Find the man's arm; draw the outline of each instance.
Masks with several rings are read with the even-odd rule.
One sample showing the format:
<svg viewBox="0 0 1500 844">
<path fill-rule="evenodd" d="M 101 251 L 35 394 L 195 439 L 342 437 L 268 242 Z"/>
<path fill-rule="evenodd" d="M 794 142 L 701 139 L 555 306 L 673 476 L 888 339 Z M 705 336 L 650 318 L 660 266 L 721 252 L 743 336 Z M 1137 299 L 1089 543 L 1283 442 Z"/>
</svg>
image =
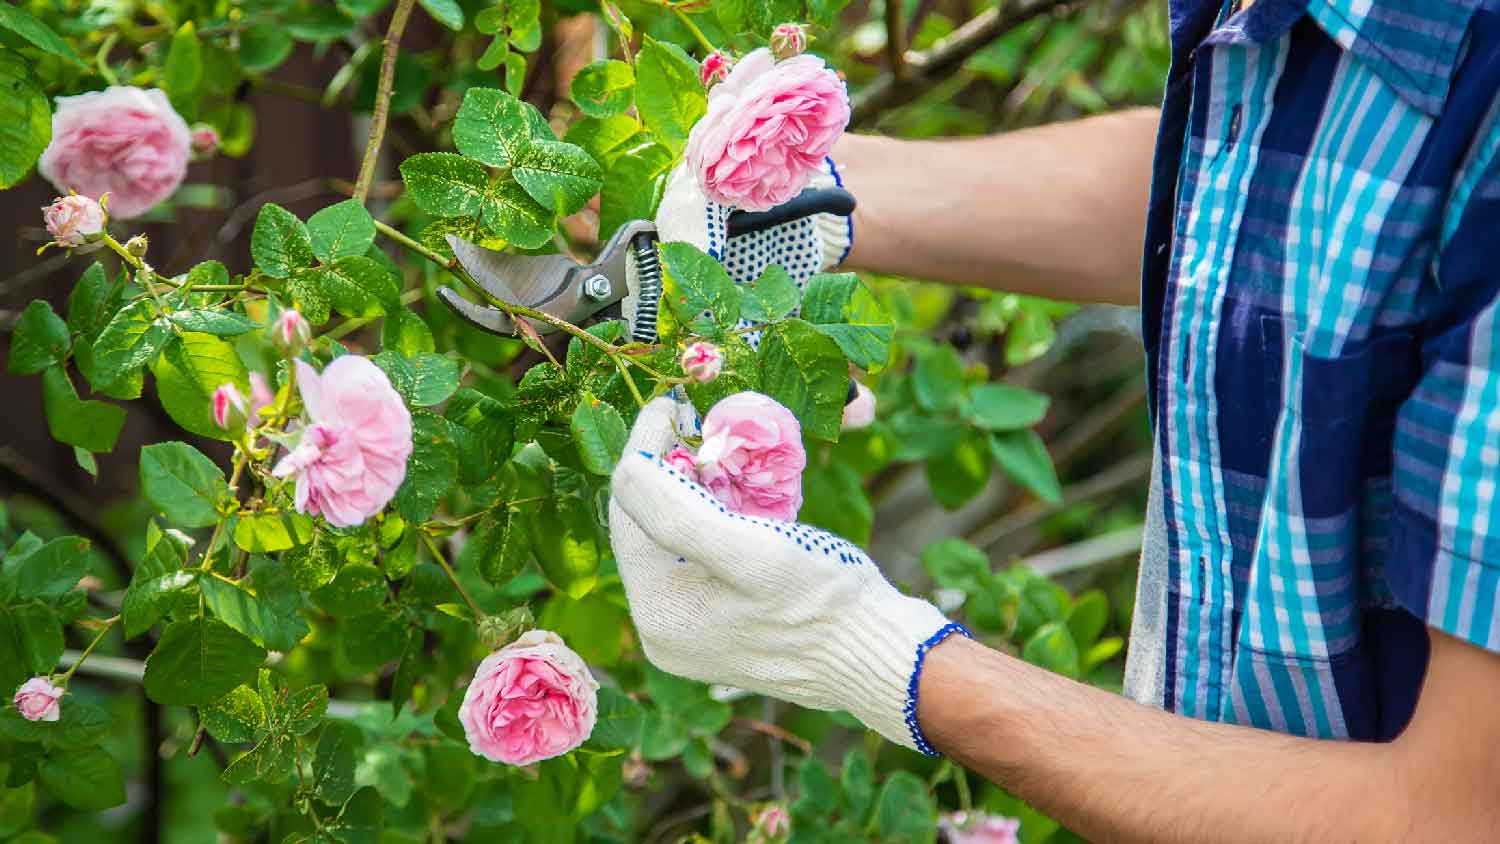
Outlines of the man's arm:
<svg viewBox="0 0 1500 844">
<path fill-rule="evenodd" d="M 847 185 L 857 198 L 854 246 L 846 263 L 854 268 L 1078 301 L 1138 304 L 1141 255 L 1158 112 L 1146 108 L 977 139 L 910 141 L 847 134 L 832 152 Z"/>
<path fill-rule="evenodd" d="M 918 720 L 930 741 L 961 764 L 1001 784 L 1093 842 L 1284 844 L 1344 842 L 1492 842 L 1500 839 L 1500 705 L 1500 657 L 1433 630 L 1430 664 L 1414 719 L 1395 743 L 1379 744 L 1320 741 L 1171 715 L 1062 677 L 956 636 L 928 654 L 920 684 Z"/>
</svg>

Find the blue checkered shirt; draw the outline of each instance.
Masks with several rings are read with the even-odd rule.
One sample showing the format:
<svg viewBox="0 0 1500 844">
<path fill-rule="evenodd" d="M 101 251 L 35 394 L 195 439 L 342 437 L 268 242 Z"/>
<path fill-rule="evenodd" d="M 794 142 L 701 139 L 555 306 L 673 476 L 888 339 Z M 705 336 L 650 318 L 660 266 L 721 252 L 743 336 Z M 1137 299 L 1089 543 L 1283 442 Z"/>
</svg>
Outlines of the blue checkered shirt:
<svg viewBox="0 0 1500 844">
<path fill-rule="evenodd" d="M 1144 259 L 1143 314 L 1163 526 L 1157 703 L 1185 715 L 1317 737 L 1380 740 L 1395 737 L 1410 717 L 1427 662 L 1427 627 L 1500 651 L 1500 93 L 1500 0 L 1259 0 L 1243 11 L 1220 0 L 1170 0 L 1172 65 L 1167 84 Z"/>
</svg>

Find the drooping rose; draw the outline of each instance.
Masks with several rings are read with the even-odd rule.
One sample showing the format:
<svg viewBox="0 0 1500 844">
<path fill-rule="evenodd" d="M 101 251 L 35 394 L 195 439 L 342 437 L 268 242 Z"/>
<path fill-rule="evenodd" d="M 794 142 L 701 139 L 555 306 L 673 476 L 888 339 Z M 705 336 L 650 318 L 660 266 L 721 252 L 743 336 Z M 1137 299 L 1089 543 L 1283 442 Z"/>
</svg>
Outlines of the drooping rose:
<svg viewBox="0 0 1500 844">
<path fill-rule="evenodd" d="M 543 630 L 531 630 L 509 645 L 485 658 L 479 665 L 457 713 L 472 752 L 489 760 L 514 765 L 526 765 L 566 753 L 580 746 L 591 734 L 596 721 L 598 684 L 583 661 L 557 634 Z"/>
<path fill-rule="evenodd" d="M 686 154 L 688 164 L 707 196 L 715 202 L 755 211 L 765 210 L 795 197 L 821 169 L 822 162 L 844 130 L 850 116 L 850 103 L 844 83 L 820 58 L 804 54 L 778 63 L 767 49 L 761 47 L 742 58 L 723 81 L 710 90 L 706 115 L 691 129 Z"/>
<path fill-rule="evenodd" d="M 749 391 L 728 396 L 709 409 L 702 426 L 703 443 L 695 456 L 700 482 L 717 498 L 735 512 L 784 520 L 794 520 L 802 502 L 801 476 L 806 464 L 806 453 L 802 443 L 800 424 L 788 409 L 767 396 Z"/>
<path fill-rule="evenodd" d="M 225 382 L 215 389 L 211 398 L 212 414 L 215 425 L 223 430 L 236 433 L 243 429 L 250 414 L 250 407 L 244 396 L 232 382 Z"/>
<path fill-rule="evenodd" d="M 252 422 L 258 421 L 261 410 L 275 403 L 275 392 L 270 386 L 269 382 L 262 373 L 256 371 L 249 374 L 249 381 L 251 389 L 249 416 Z"/>
<path fill-rule="evenodd" d="M 105 90 L 58 98 L 52 121 L 52 137 L 38 164 L 38 171 L 62 193 L 71 190 L 95 199 L 109 193 L 109 214 L 121 219 L 135 218 L 170 196 L 183 181 L 191 150 L 190 128 L 174 110 L 163 91 L 116 85 Z"/>
<path fill-rule="evenodd" d="M 945 844 L 1018 844 L 1019 820 L 1002 816 L 971 812 L 956 812 L 942 816 L 939 820 L 939 830 Z"/>
<path fill-rule="evenodd" d="M 872 391 L 862 383 L 855 382 L 856 397 L 846 404 L 843 410 L 841 425 L 842 430 L 854 430 L 866 427 L 873 423 L 876 415 L 876 399 Z"/>
<path fill-rule="evenodd" d="M 274 319 L 270 327 L 271 338 L 274 345 L 286 356 L 295 357 L 311 340 L 311 326 L 303 315 L 295 309 L 287 308 Z"/>
<path fill-rule="evenodd" d="M 412 450 L 412 426 L 410 413 L 383 371 L 365 357 L 347 354 L 330 362 L 321 375 L 304 361 L 296 360 L 297 384 L 308 420 L 297 446 L 278 462 L 272 474 L 278 477 L 296 477 L 295 504 L 298 512 L 323 516 L 331 524 L 341 527 L 359 525 L 382 510 L 392 499 L 405 477 L 407 460 Z"/>
<path fill-rule="evenodd" d="M 796 23 L 784 23 L 775 27 L 769 39 L 770 50 L 777 59 L 785 60 L 803 53 L 807 49 L 808 37 L 805 27 Z"/>
<path fill-rule="evenodd" d="M 97 200 L 83 195 L 72 194 L 54 199 L 52 204 L 43 208 L 45 226 L 57 245 L 64 247 L 75 247 L 80 246 L 103 231 L 105 222 L 105 212 Z"/>
<path fill-rule="evenodd" d="M 733 63 L 729 56 L 723 51 L 715 51 L 704 58 L 700 68 L 700 80 L 705 88 L 711 88 L 718 83 L 723 81 L 728 75 Z"/>
<path fill-rule="evenodd" d="M 23 683 L 14 694 L 13 702 L 22 717 L 30 721 L 41 721 L 54 722 L 60 719 L 60 703 L 64 690 L 52 684 L 48 677 L 36 676 Z"/>
<path fill-rule="evenodd" d="M 698 479 L 698 473 L 695 458 L 692 452 L 682 445 L 677 445 L 662 458 L 668 465 L 691 478 Z"/>
<path fill-rule="evenodd" d="M 681 356 L 680 364 L 688 378 L 700 383 L 712 382 L 720 375 L 724 361 L 723 352 L 713 344 L 703 340 L 689 345 Z"/>
<path fill-rule="evenodd" d="M 221 141 L 218 132 L 213 126 L 199 123 L 192 126 L 190 130 L 190 141 L 193 153 L 200 158 L 211 156 L 218 150 Z"/>
</svg>

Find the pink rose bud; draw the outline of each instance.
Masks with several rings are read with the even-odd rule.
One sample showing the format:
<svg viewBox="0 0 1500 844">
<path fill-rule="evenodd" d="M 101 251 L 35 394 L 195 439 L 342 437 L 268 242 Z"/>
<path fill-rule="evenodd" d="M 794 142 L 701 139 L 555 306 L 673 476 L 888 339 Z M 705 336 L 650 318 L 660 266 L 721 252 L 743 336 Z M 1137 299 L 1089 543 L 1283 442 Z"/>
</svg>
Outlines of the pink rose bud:
<svg viewBox="0 0 1500 844">
<path fill-rule="evenodd" d="M 753 816 L 751 829 L 746 839 L 746 844 L 779 844 L 786 841 L 790 834 L 790 815 L 784 806 L 777 804 L 768 804 Z"/>
<path fill-rule="evenodd" d="M 709 410 L 702 426 L 703 441 L 696 458 L 700 482 L 717 498 L 735 512 L 784 520 L 794 520 L 802 502 L 801 476 L 806 464 L 806 455 L 801 436 L 800 424 L 788 409 L 767 396 L 749 391 L 726 397 Z"/>
<path fill-rule="evenodd" d="M 38 162 L 38 172 L 61 192 L 72 191 L 97 199 L 108 192 L 110 215 L 122 219 L 135 218 L 172 195 L 184 178 L 192 146 L 188 125 L 173 109 L 163 91 L 115 85 L 104 90 L 57 98 L 52 118 L 52 139 Z"/>
<path fill-rule="evenodd" d="M 261 410 L 275 403 L 275 392 L 264 375 L 259 372 L 250 372 L 249 379 L 251 390 L 249 416 L 253 421 L 259 418 Z"/>
<path fill-rule="evenodd" d="M 191 147 L 195 155 L 202 157 L 207 157 L 216 153 L 220 145 L 220 136 L 216 129 L 209 125 L 200 123 L 192 126 L 190 136 Z"/>
<path fill-rule="evenodd" d="M 243 429 L 249 416 L 249 407 L 243 395 L 232 382 L 225 382 L 215 389 L 211 397 L 212 413 L 215 425 L 226 431 L 237 433 Z"/>
<path fill-rule="evenodd" d="M 706 195 L 715 202 L 753 211 L 763 211 L 796 197 L 822 169 L 823 161 L 844 130 L 850 116 L 850 103 L 844 83 L 819 57 L 804 54 L 778 63 L 767 49 L 761 47 L 739 60 L 724 80 L 709 91 L 706 115 L 691 128 L 685 159 Z"/>
<path fill-rule="evenodd" d="M 692 479 L 698 479 L 696 460 L 692 452 L 682 445 L 678 445 L 665 455 L 663 459 L 668 465 Z"/>
<path fill-rule="evenodd" d="M 801 54 L 806 50 L 808 41 L 806 29 L 802 25 L 794 23 L 784 23 L 775 27 L 769 40 L 771 52 L 778 59 L 785 60 Z"/>
<path fill-rule="evenodd" d="M 16 691 L 13 700 L 15 706 L 23 718 L 33 722 L 38 721 L 56 722 L 60 717 L 60 700 L 64 694 L 64 690 L 52 684 L 48 677 L 36 676 L 23 683 Z"/>
<path fill-rule="evenodd" d="M 304 361 L 296 359 L 297 385 L 308 419 L 296 448 L 282 458 L 272 472 L 277 477 L 296 477 L 295 506 L 298 512 L 322 516 L 337 528 L 359 525 L 382 510 L 389 503 L 405 478 L 407 460 L 413 448 L 411 414 L 383 371 L 367 358 L 356 355 L 343 355 L 328 365 L 321 375 Z"/>
<path fill-rule="evenodd" d="M 721 350 L 711 342 L 699 341 L 688 346 L 680 359 L 681 367 L 688 378 L 700 383 L 706 383 L 715 380 L 721 372 L 724 360 Z"/>
<path fill-rule="evenodd" d="M 939 829 L 944 835 L 943 840 L 949 844 L 1019 844 L 1019 820 L 1002 816 L 971 812 L 956 812 L 942 816 L 939 820 Z"/>
<path fill-rule="evenodd" d="M 705 57 L 700 67 L 700 80 L 705 88 L 710 88 L 722 81 L 727 77 L 732 67 L 732 61 L 723 50 L 714 52 Z"/>
<path fill-rule="evenodd" d="M 311 341 L 311 326 L 299 311 L 288 308 L 280 313 L 273 322 L 271 328 L 271 340 L 286 357 L 296 357 Z"/>
<path fill-rule="evenodd" d="M 97 237 L 103 231 L 106 218 L 104 210 L 96 199 L 76 194 L 55 198 L 52 204 L 43 208 L 45 225 L 59 247 L 77 247 Z"/>
<path fill-rule="evenodd" d="M 854 430 L 867 427 L 874 422 L 876 414 L 876 399 L 872 391 L 862 383 L 856 382 L 856 395 L 853 401 L 848 402 L 843 409 L 841 428 L 845 430 Z"/>
<path fill-rule="evenodd" d="M 526 765 L 567 753 L 581 745 L 590 735 L 596 722 L 598 685 L 585 663 L 556 633 L 532 629 L 504 648 L 486 657 L 478 667 L 457 713 L 472 752 L 487 759 L 512 765 Z"/>
</svg>

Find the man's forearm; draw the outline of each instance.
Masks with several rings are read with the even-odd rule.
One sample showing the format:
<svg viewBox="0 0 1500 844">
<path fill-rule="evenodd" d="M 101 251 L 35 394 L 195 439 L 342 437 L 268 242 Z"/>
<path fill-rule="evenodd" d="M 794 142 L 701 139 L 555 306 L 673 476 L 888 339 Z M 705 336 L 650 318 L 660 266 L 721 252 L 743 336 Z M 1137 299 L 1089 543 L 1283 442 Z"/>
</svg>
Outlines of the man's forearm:
<svg viewBox="0 0 1500 844">
<path fill-rule="evenodd" d="M 1136 110 L 976 139 L 909 141 L 857 135 L 846 135 L 832 153 L 857 201 L 854 247 L 847 264 L 860 269 L 1073 300 L 1134 304 L 1139 302 L 1139 271 L 1157 116 L 1153 109 Z"/>
<path fill-rule="evenodd" d="M 928 654 L 920 690 L 918 718 L 930 742 L 954 759 L 1000 784 L 1094 842 L 1273 844 L 1379 843 L 1424 840 L 1485 840 L 1480 837 L 1412 837 L 1401 762 L 1395 745 L 1319 741 L 1169 714 L 1067 679 L 956 636 Z M 1435 833 L 1446 818 L 1429 817 L 1424 831 Z"/>
</svg>

